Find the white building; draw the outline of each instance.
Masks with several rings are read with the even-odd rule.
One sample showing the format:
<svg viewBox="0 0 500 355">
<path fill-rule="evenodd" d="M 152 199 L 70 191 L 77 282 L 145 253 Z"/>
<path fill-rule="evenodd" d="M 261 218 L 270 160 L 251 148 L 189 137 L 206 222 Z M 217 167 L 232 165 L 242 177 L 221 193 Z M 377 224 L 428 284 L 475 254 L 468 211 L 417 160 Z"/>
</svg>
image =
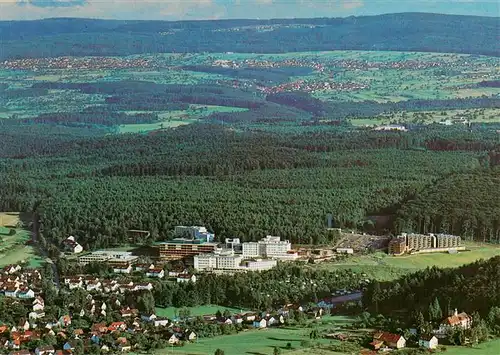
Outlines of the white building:
<svg viewBox="0 0 500 355">
<path fill-rule="evenodd" d="M 252 271 L 259 271 L 268 270 L 273 268 L 277 266 L 277 261 L 273 259 L 256 259 L 252 260 L 247 260 L 243 261 L 242 268 L 243 270 Z"/>
<path fill-rule="evenodd" d="M 194 258 L 194 268 L 197 270 L 212 270 L 216 269 L 221 270 L 236 270 L 240 268 L 240 265 L 243 259 L 243 255 L 235 255 L 232 250 L 227 250 L 225 251 L 219 251 L 215 253 L 195 255 Z"/>
<path fill-rule="evenodd" d="M 216 259 L 217 269 L 226 270 L 234 270 L 240 268 L 240 265 L 243 259 L 243 256 L 239 255 L 229 254 L 230 253 L 226 254 L 222 254 L 217 256 Z"/>
<path fill-rule="evenodd" d="M 432 335 L 425 335 L 421 336 L 418 342 L 419 346 L 427 349 L 436 349 L 438 346 L 438 339 L 436 336 Z"/>
<path fill-rule="evenodd" d="M 243 243 L 242 246 L 243 257 L 246 258 L 259 257 L 260 255 L 259 248 L 259 244 L 256 242 L 246 242 L 248 243 Z"/>
<path fill-rule="evenodd" d="M 292 251 L 291 247 L 291 243 L 287 240 L 281 240 L 279 236 L 268 236 L 257 242 L 242 243 L 243 255 L 244 258 L 253 258 L 257 257 L 270 258 L 285 260 L 294 260 L 298 258 L 298 254 Z"/>
<path fill-rule="evenodd" d="M 208 270 L 215 269 L 217 264 L 217 256 L 214 254 L 200 254 L 194 256 L 194 268 L 197 270 Z"/>
<path fill-rule="evenodd" d="M 119 262 L 131 262 L 137 259 L 138 257 L 132 255 L 132 252 L 117 251 L 99 250 L 89 254 L 83 255 L 78 258 L 80 264 L 84 265 L 93 262 L 104 262 L 108 261 Z"/>
</svg>

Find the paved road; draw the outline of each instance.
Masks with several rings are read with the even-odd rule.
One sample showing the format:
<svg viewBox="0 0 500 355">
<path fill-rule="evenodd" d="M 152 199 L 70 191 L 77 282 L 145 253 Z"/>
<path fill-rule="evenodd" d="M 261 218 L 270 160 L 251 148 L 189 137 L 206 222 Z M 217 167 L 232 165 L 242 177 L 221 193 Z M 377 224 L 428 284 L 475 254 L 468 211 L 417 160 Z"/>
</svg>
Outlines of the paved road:
<svg viewBox="0 0 500 355">
<path fill-rule="evenodd" d="M 46 261 L 51 264 L 53 271 L 54 279 L 53 281 L 59 291 L 60 287 L 60 279 L 58 271 L 56 266 L 52 259 L 50 259 L 47 252 L 38 241 L 39 241 L 40 230 L 40 222 L 39 217 L 40 219 L 39 213 L 35 212 L 32 219 L 32 241 L 33 243 L 44 257 Z"/>
</svg>

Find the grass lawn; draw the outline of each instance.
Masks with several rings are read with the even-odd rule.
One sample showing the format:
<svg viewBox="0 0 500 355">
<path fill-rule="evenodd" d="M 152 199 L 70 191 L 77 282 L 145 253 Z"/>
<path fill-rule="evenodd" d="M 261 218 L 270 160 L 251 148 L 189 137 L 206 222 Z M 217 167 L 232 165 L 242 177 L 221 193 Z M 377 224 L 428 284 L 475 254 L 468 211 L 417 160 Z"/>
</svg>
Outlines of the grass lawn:
<svg viewBox="0 0 500 355">
<path fill-rule="evenodd" d="M 213 354 L 217 348 L 223 349 L 226 355 L 235 355 L 252 354 L 256 355 L 265 354 L 272 354 L 274 347 L 281 347 L 284 354 L 316 354 L 312 349 L 302 348 L 302 352 L 298 352 L 301 348 L 301 342 L 305 340 L 309 340 L 309 334 L 313 328 L 305 327 L 281 327 L 256 330 L 249 330 L 232 335 L 201 339 L 195 343 L 187 344 L 183 347 L 162 350 L 161 354 L 168 354 L 168 350 L 174 354 L 196 355 L 207 354 Z M 333 316 L 331 317 L 325 317 L 315 326 L 319 329 L 330 329 L 353 321 L 347 317 Z M 329 344 L 332 340 L 324 339 L 318 339 L 317 342 L 324 344 Z M 294 350 L 288 351 L 284 350 L 284 349 L 289 342 Z"/>
<path fill-rule="evenodd" d="M 191 316 L 198 316 L 214 314 L 219 310 L 223 312 L 228 309 L 231 313 L 240 313 L 241 311 L 245 311 L 245 309 L 239 309 L 221 306 L 213 305 L 205 305 L 207 306 L 191 307 L 187 307 L 190 311 Z M 174 318 L 176 314 L 181 308 L 170 307 L 166 308 L 162 308 L 156 307 L 156 314 L 161 317 Z"/>
<path fill-rule="evenodd" d="M 2 235 L 0 239 L 0 267 L 21 262 L 28 261 L 31 267 L 39 267 L 43 261 L 35 252 L 32 246 L 25 245 L 25 242 L 31 238 L 30 232 L 24 229 L 15 227 L 21 219 L 19 213 L 1 213 L 0 215 L 0 229 L 4 226 L 14 227 L 13 229 L 17 232 L 13 235 Z"/>
<path fill-rule="evenodd" d="M 447 347 L 446 354 L 453 355 L 493 355 L 500 354 L 500 339 L 496 339 L 471 348 L 469 347 L 461 347 L 451 346 Z"/>
<path fill-rule="evenodd" d="M 408 273 L 434 266 L 446 268 L 451 267 L 456 267 L 473 262 L 479 259 L 487 259 L 495 256 L 500 255 L 500 246 L 492 245 L 472 244 L 467 247 L 471 250 L 455 254 L 438 253 L 402 256 L 396 257 L 390 256 L 384 253 L 379 253 L 368 255 L 352 257 L 341 263 L 322 263 L 315 266 L 332 270 L 339 268 L 346 269 L 351 269 L 355 272 L 364 273 L 369 277 L 381 280 L 391 280 Z"/>
</svg>

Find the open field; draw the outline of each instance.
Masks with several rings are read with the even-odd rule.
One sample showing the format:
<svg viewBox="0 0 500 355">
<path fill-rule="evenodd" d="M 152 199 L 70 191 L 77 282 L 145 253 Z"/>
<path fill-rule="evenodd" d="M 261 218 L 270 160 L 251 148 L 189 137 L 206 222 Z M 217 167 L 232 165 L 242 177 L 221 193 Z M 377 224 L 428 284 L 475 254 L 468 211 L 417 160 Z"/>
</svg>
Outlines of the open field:
<svg viewBox="0 0 500 355">
<path fill-rule="evenodd" d="M 73 69 L 59 69 L 15 70 L 0 68 L 0 84 L 7 84 L 9 89 L 29 90 L 32 85 L 44 82 L 76 83 L 122 81 L 145 81 L 160 84 L 172 84 L 193 85 L 206 84 L 213 85 L 222 80 L 230 83 L 237 80 L 245 88 L 252 88 L 255 83 L 253 79 L 232 77 L 228 75 L 183 70 L 181 66 L 190 65 L 212 66 L 215 61 L 226 60 L 241 65 L 246 61 L 256 61 L 262 63 L 273 63 L 291 60 L 302 61 L 303 66 L 322 65 L 323 70 L 314 70 L 309 74 L 302 76 L 289 76 L 288 81 L 304 80 L 312 82 L 332 81 L 338 83 L 362 83 L 367 85 L 367 89 L 357 90 L 314 90 L 312 95 L 323 100 L 332 101 L 358 101 L 371 100 L 381 102 L 392 102 L 413 99 L 437 99 L 487 96 L 500 94 L 500 88 L 476 86 L 482 80 L 498 80 L 500 76 L 498 58 L 455 54 L 381 51 L 330 51 L 277 54 L 233 54 L 221 53 L 174 55 L 170 54 L 149 54 L 125 57 L 133 60 L 140 57 L 155 64 L 150 67 L 138 68 L 134 67 L 117 70 L 99 68 Z M 22 95 L 0 100 L 0 118 L 16 115 L 20 117 L 31 117 L 41 113 L 60 112 L 77 112 L 90 105 L 104 104 L 105 97 L 97 93 L 81 93 L 74 90 L 47 90 L 49 92 L 35 95 Z M 359 63 L 385 63 L 418 61 L 424 63 L 436 62 L 440 65 L 436 67 L 391 67 L 375 68 L 368 66 L 358 67 Z M 353 66 L 346 64 L 339 66 L 340 61 L 358 63 Z M 135 127 L 140 131 L 149 129 L 146 127 Z"/>
<path fill-rule="evenodd" d="M 413 113 L 396 113 L 388 115 L 381 115 L 371 118 L 358 118 L 349 120 L 352 125 L 361 127 L 366 126 L 374 126 L 388 124 L 396 122 L 401 123 L 418 123 L 429 124 L 464 119 L 472 123 L 500 123 L 500 109 L 496 108 L 490 109 L 453 110 L 441 111 L 425 111 Z"/>
<path fill-rule="evenodd" d="M 500 354 L 500 339 L 494 339 L 496 340 L 489 341 L 473 347 L 468 347 L 448 346 L 447 349 L 446 354 L 453 355 L 491 355 Z"/>
<path fill-rule="evenodd" d="M 28 261 L 30 266 L 36 267 L 39 266 L 42 261 L 40 257 L 36 255 L 32 247 L 24 244 L 31 238 L 30 232 L 21 228 L 12 228 L 17 232 L 13 235 L 5 236 L 1 236 L 0 249 L 0 267 L 21 262 Z M 0 226 L 5 226 L 14 227 L 20 222 L 19 213 L 0 213 Z"/>
<path fill-rule="evenodd" d="M 214 305 L 204 305 L 206 306 L 192 307 L 188 307 L 191 316 L 195 316 L 212 315 L 219 311 L 223 312 L 228 309 L 232 314 L 241 312 L 246 310 Z M 156 314 L 162 317 L 175 318 L 181 308 L 170 307 L 164 308 L 156 307 Z"/>
<path fill-rule="evenodd" d="M 314 266 L 330 270 L 339 269 L 352 269 L 354 272 L 366 274 L 368 278 L 375 278 L 379 280 L 390 280 L 395 279 L 405 274 L 413 272 L 434 266 L 445 268 L 452 267 L 456 267 L 473 262 L 479 259 L 487 259 L 495 256 L 500 255 L 500 246 L 490 245 L 473 244 L 466 246 L 471 250 L 454 254 L 438 253 L 428 254 L 412 255 L 395 257 L 382 253 L 378 253 L 360 256 L 354 256 L 341 263 L 333 263 L 327 262 L 318 264 Z"/>
<path fill-rule="evenodd" d="M 188 110 L 178 111 L 156 112 L 162 121 L 144 124 L 130 124 L 120 125 L 118 128 L 118 133 L 137 133 L 176 127 L 193 123 L 204 117 L 216 112 L 237 112 L 246 111 L 246 109 L 235 107 L 208 105 L 191 105 Z M 133 114 L 142 113 L 146 111 L 130 111 L 126 113 Z"/>
<path fill-rule="evenodd" d="M 293 349 L 297 350 L 301 348 L 301 341 L 309 340 L 309 334 L 313 328 L 304 327 L 300 328 L 292 327 L 284 327 L 280 328 L 270 328 L 258 330 L 250 330 L 231 335 L 201 339 L 194 343 L 187 344 L 181 348 L 175 348 L 171 349 L 171 353 L 176 354 L 195 355 L 212 354 L 219 348 L 225 351 L 225 355 L 262 354 L 272 354 L 274 347 L 286 348 L 287 342 L 291 344 Z M 346 317 L 324 317 L 315 327 L 319 330 L 324 330 L 334 328 L 351 322 L 351 319 Z M 324 339 L 318 339 L 317 342 L 324 344 L 329 344 L 332 340 Z M 287 354 L 294 354 L 296 353 L 292 350 L 283 352 Z M 303 354 L 310 354 L 308 347 Z M 169 353 L 164 350 L 157 353 L 162 354 Z"/>
</svg>

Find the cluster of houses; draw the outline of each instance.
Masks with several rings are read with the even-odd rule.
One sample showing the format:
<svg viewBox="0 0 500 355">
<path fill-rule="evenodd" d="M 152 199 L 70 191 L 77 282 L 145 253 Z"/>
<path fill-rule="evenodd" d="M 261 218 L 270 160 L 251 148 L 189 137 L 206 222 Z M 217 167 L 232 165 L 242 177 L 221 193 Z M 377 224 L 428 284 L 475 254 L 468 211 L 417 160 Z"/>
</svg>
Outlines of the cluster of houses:
<svg viewBox="0 0 500 355">
<path fill-rule="evenodd" d="M 443 320 L 440 324 L 439 328 L 433 331 L 432 334 L 420 334 L 418 341 L 418 346 L 423 348 L 432 350 L 437 348 L 439 343 L 439 339 L 445 338 L 449 331 L 454 328 L 469 329 L 472 324 L 472 318 L 467 313 L 463 312 L 459 313 L 456 309 L 453 314 Z M 385 332 L 376 332 L 373 336 L 373 340 L 370 344 L 373 349 L 379 351 L 387 351 L 391 349 L 400 349 L 406 347 L 406 340 L 402 335 Z M 416 329 L 411 331 L 416 333 Z"/>
<path fill-rule="evenodd" d="M 70 290 L 77 289 L 84 289 L 89 292 L 95 291 L 102 293 L 116 293 L 135 292 L 147 290 L 150 291 L 154 288 L 151 282 L 145 282 L 135 283 L 132 281 L 120 281 L 108 279 L 103 279 L 95 276 L 85 275 L 79 275 L 81 276 L 64 277 L 64 283 Z"/>
<path fill-rule="evenodd" d="M 117 298 L 108 298 L 108 303 L 94 300 L 90 293 L 87 297 L 87 307 L 80 312 L 80 317 L 93 314 L 106 316 L 106 311 L 118 310 L 119 320 L 112 322 L 100 322 L 91 324 L 86 330 L 72 326 L 72 317 L 68 314 L 51 321 L 36 319 L 21 319 L 16 326 L 0 325 L 0 352 L 8 352 L 17 355 L 72 354 L 79 341 L 84 349 L 91 346 L 98 347 L 102 353 L 114 353 L 134 351 L 139 346 L 134 340 L 133 334 L 158 335 L 172 346 L 185 342 L 191 342 L 197 340 L 197 334 L 178 319 L 171 319 L 160 317 L 155 314 L 142 314 L 136 309 L 128 307 L 122 307 Z M 291 310 L 299 312 L 304 311 L 300 305 L 288 304 L 272 314 L 268 313 L 243 312 L 233 315 L 205 315 L 201 317 L 206 324 L 229 325 L 239 325 L 261 329 L 269 327 L 283 325 Z M 54 346 L 40 346 L 35 349 L 26 350 L 30 342 L 43 339 L 49 335 L 56 338 L 62 349 L 56 350 Z M 33 311 L 41 316 L 45 307 L 44 299 L 37 297 L 32 302 Z M 313 310 L 311 314 L 319 318 L 322 314 L 321 310 Z"/>
<path fill-rule="evenodd" d="M 61 355 L 72 354 L 78 342 L 82 342 L 83 347 L 97 346 L 102 353 L 108 353 L 129 352 L 138 347 L 126 334 L 157 334 L 174 346 L 182 341 L 194 341 L 197 337 L 196 333 L 188 329 L 178 326 L 164 318 L 159 318 L 154 315 L 143 315 L 138 317 L 136 311 L 128 309 L 122 313 L 123 320 L 109 323 L 95 323 L 88 329 L 75 328 L 71 327 L 71 316 L 63 316 L 56 322 L 37 325 L 26 320 L 21 320 L 17 326 L 0 325 L 0 352 L 5 352 L 10 350 L 12 355 L 37 355 L 56 354 Z M 29 346 L 29 342 L 40 340 L 49 335 L 55 337 L 62 344 L 62 349 L 57 350 L 51 345 L 44 345 L 31 350 L 20 349 Z M 113 342 L 109 343 L 110 338 L 104 339 L 105 335 L 112 335 Z M 150 324 L 153 328 L 146 326 Z"/>
<path fill-rule="evenodd" d="M 41 284 L 42 278 L 40 272 L 35 269 L 24 270 L 20 265 L 7 265 L 0 272 L 0 293 L 7 297 L 23 299 L 34 299 L 41 291 Z"/>
</svg>

